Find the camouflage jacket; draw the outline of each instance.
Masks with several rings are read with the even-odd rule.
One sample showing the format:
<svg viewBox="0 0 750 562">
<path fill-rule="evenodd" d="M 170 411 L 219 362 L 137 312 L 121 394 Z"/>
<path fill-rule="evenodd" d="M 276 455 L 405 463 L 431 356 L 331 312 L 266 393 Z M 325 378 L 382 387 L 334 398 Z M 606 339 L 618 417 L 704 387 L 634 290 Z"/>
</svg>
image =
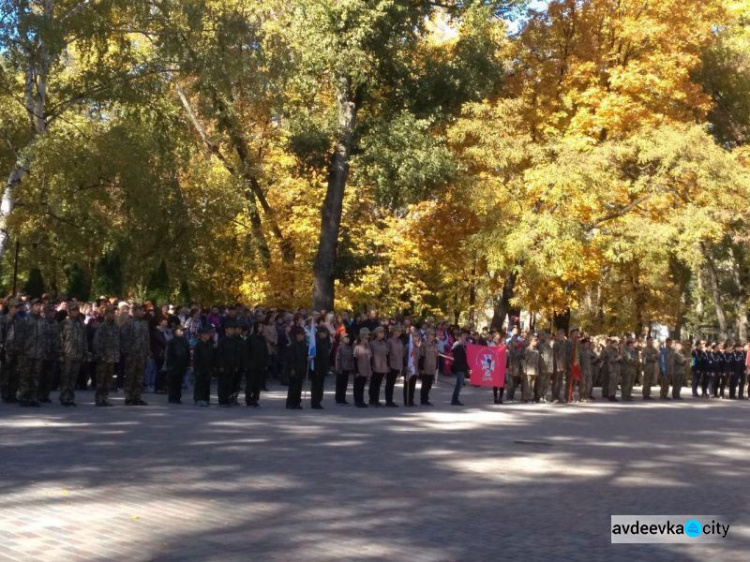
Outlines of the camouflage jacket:
<svg viewBox="0 0 750 562">
<path fill-rule="evenodd" d="M 139 357 L 145 357 L 149 355 L 150 351 L 150 337 L 147 320 L 131 318 L 120 327 L 120 350 L 123 355 Z"/>
<path fill-rule="evenodd" d="M 93 345 L 94 352 L 99 360 L 109 363 L 117 363 L 120 359 L 120 334 L 118 326 L 113 322 L 106 321 L 99 325 L 94 336 Z"/>
<path fill-rule="evenodd" d="M 2 336 L 4 348 L 6 353 L 14 354 L 18 354 L 22 353 L 23 337 L 23 332 L 24 318 L 17 315 L 7 315 L 4 323 L 2 327 L 3 331 Z"/>
<path fill-rule="evenodd" d="M 55 320 L 46 320 L 48 326 L 47 335 L 48 342 L 47 349 L 47 355 L 46 359 L 54 361 L 59 359 L 61 352 L 61 330 L 60 323 Z"/>
<path fill-rule="evenodd" d="M 50 326 L 47 320 L 40 315 L 31 314 L 25 321 L 22 329 L 23 335 L 22 342 L 24 355 L 29 359 L 42 360 L 48 358 L 50 339 L 49 334 Z"/>
<path fill-rule="evenodd" d="M 74 320 L 71 318 L 67 318 L 62 322 L 61 337 L 61 343 L 62 353 L 65 359 L 76 361 L 80 361 L 84 360 L 88 349 L 88 344 L 85 326 L 81 320 Z"/>
</svg>

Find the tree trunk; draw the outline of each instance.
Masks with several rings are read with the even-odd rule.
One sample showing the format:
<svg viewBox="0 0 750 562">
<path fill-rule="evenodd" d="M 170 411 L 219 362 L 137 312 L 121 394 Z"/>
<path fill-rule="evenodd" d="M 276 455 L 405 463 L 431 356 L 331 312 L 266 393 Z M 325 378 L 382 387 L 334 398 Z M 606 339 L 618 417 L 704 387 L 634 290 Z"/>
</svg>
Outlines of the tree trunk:
<svg viewBox="0 0 750 562">
<path fill-rule="evenodd" d="M 706 271 L 709 283 L 711 297 L 714 305 L 720 332 L 720 339 L 727 339 L 727 322 L 725 314 L 722 307 L 720 290 L 719 286 L 717 273 L 713 259 L 706 254 Z"/>
<path fill-rule="evenodd" d="M 513 296 L 518 273 L 516 267 L 513 267 L 507 275 L 503 287 L 501 294 L 495 300 L 493 304 L 493 315 L 491 323 L 491 327 L 500 330 L 504 323 L 510 309 L 510 301 Z"/>
<path fill-rule="evenodd" d="M 52 62 L 49 47 L 42 33 L 38 33 L 34 39 L 38 48 L 38 52 L 26 52 L 26 60 L 24 103 L 30 126 L 30 138 L 25 148 L 19 155 L 7 179 L 0 204 L 0 268 L 8 248 L 10 235 L 6 224 L 15 206 L 15 191 L 30 168 L 31 151 L 38 138 L 44 135 L 47 129 L 47 89 L 48 77 Z M 53 25 L 54 0 L 44 0 L 44 18 L 49 26 Z M 30 43 L 29 31 L 27 30 L 25 40 Z"/>
<path fill-rule="evenodd" d="M 731 244 L 731 254 L 733 259 L 732 270 L 734 280 L 736 287 L 735 299 L 736 333 L 739 340 L 743 343 L 747 341 L 748 331 L 748 310 L 747 303 L 748 299 L 747 290 L 747 273 L 743 270 L 744 260 L 744 252 L 742 248 L 736 244 Z"/>
<path fill-rule="evenodd" d="M 338 97 L 339 135 L 330 160 L 327 191 L 321 209 L 321 222 L 318 248 L 314 263 L 313 309 L 318 310 L 334 310 L 334 292 L 335 274 L 338 240 L 342 215 L 344 194 L 349 171 L 349 162 L 353 140 L 353 132 L 356 122 L 358 105 L 353 96 L 347 95 L 350 90 L 348 86 L 342 87 Z"/>
</svg>

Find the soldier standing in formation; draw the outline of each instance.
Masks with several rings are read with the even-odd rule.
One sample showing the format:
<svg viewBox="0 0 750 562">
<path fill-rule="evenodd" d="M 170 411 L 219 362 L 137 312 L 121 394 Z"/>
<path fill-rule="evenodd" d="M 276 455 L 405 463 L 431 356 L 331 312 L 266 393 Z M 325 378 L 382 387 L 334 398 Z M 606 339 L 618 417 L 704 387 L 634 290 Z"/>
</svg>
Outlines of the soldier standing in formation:
<svg viewBox="0 0 750 562">
<path fill-rule="evenodd" d="M 670 338 L 666 338 L 665 347 L 661 350 L 662 360 L 662 369 L 660 385 L 660 400 L 669 400 L 669 387 L 674 377 L 675 371 L 675 351 L 673 347 L 673 340 Z"/>
<path fill-rule="evenodd" d="M 290 347 L 288 369 L 289 384 L 286 405 L 286 409 L 295 409 L 299 410 L 303 409 L 301 403 L 303 385 L 307 377 L 307 373 L 309 366 L 308 346 L 305 340 L 305 332 L 303 328 L 295 326 L 293 333 L 294 340 Z"/>
<path fill-rule="evenodd" d="M 197 406 L 208 406 L 210 403 L 210 392 L 211 378 L 215 368 L 216 362 L 216 353 L 213 342 L 211 338 L 213 329 L 209 327 L 203 327 L 200 331 L 199 340 L 195 346 L 193 358 L 194 378 L 194 401 Z"/>
<path fill-rule="evenodd" d="M 108 399 L 110 388 L 115 371 L 115 365 L 120 359 L 120 338 L 119 329 L 115 322 L 115 307 L 110 306 L 106 309 L 104 322 L 96 330 L 93 341 L 93 348 L 97 361 L 95 402 L 97 406 L 112 406 Z"/>
<path fill-rule="evenodd" d="M 20 326 L 23 355 L 21 366 L 21 376 L 19 382 L 19 402 L 21 406 L 28 406 L 38 407 L 38 387 L 45 360 L 47 356 L 48 338 L 48 323 L 42 316 L 42 301 L 34 298 L 31 302 L 30 316 Z"/>
<path fill-rule="evenodd" d="M 246 373 L 245 398 L 246 406 L 255 407 L 259 407 L 259 401 L 261 390 L 264 386 L 265 376 L 264 374 L 271 364 L 269 351 L 269 347 L 264 337 L 265 328 L 263 324 L 258 322 L 251 329 L 246 343 L 246 347 L 248 356 L 246 362 L 247 366 Z"/>
<path fill-rule="evenodd" d="M 46 339 L 46 354 L 41 372 L 38 390 L 38 402 L 43 403 L 51 403 L 49 396 L 51 391 L 57 370 L 60 356 L 60 329 L 59 324 L 56 319 L 56 311 L 53 305 L 49 304 L 44 307 L 44 318 L 47 324 Z"/>
<path fill-rule="evenodd" d="M 61 336 L 62 368 L 62 374 L 60 384 L 60 403 L 64 406 L 75 406 L 75 385 L 83 363 L 87 359 L 88 351 L 88 340 L 78 305 L 77 303 L 70 303 L 68 307 L 68 315 L 62 324 Z"/>
<path fill-rule="evenodd" d="M 150 337 L 148 324 L 144 317 L 144 309 L 142 305 L 135 305 L 132 310 L 132 317 L 124 322 L 120 327 L 121 355 L 124 361 L 124 383 L 125 405 L 136 406 L 143 406 L 148 404 L 141 397 L 145 370 L 147 361 L 150 354 Z"/>
<path fill-rule="evenodd" d="M 621 374 L 622 378 L 621 389 L 622 401 L 633 401 L 632 395 L 632 391 L 639 363 L 634 340 L 627 340 L 621 359 Z"/>
<path fill-rule="evenodd" d="M 565 378 L 566 372 L 570 359 L 568 346 L 565 337 L 565 330 L 559 329 L 553 345 L 554 368 L 552 375 L 552 394 L 551 398 L 553 403 L 560 403 L 562 400 L 561 395 L 565 382 Z"/>
<path fill-rule="evenodd" d="M 167 368 L 168 402 L 174 404 L 182 404 L 182 383 L 185 375 L 190 364 L 190 347 L 188 339 L 185 336 L 183 326 L 177 325 L 174 329 L 174 336 L 167 344 L 165 360 Z M 235 388 L 236 380 L 232 380 L 233 388 Z"/>
<path fill-rule="evenodd" d="M 617 388 L 621 372 L 621 362 L 622 358 L 619 349 L 619 343 L 620 341 L 618 337 L 613 337 L 609 339 L 609 346 L 604 351 L 602 361 L 606 363 L 607 369 L 607 393 L 606 397 L 611 401 L 616 402 L 620 401 L 616 398 Z"/>
<path fill-rule="evenodd" d="M 654 345 L 653 337 L 648 336 L 646 340 L 646 345 L 643 351 L 642 357 L 643 365 L 643 378 L 642 395 L 644 400 L 652 400 L 651 393 L 651 388 L 657 381 L 659 365 L 659 350 Z"/>
</svg>

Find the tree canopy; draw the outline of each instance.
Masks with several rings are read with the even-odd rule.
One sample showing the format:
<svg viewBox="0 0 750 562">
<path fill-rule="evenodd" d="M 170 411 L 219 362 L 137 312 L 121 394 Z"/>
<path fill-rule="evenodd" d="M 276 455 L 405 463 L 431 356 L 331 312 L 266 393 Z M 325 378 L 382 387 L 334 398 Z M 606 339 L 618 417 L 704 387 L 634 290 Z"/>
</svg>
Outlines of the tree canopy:
<svg viewBox="0 0 750 562">
<path fill-rule="evenodd" d="M 640 330 L 651 322 L 746 337 L 750 276 L 750 10 L 749 0 L 552 0 L 543 4 L 518 1 L 284 0 L 101 0 L 1 0 L 0 9 L 0 166 L 6 178 L 0 209 L 0 283 L 11 289 L 14 257 L 11 242 L 19 241 L 19 272 L 24 281 L 85 296 L 113 293 L 161 301 L 189 297 L 204 303 L 239 301 L 270 306 L 363 307 L 476 322 L 487 310 L 496 326 L 512 311 L 524 309 L 543 327 L 570 316 L 594 330 Z"/>
</svg>

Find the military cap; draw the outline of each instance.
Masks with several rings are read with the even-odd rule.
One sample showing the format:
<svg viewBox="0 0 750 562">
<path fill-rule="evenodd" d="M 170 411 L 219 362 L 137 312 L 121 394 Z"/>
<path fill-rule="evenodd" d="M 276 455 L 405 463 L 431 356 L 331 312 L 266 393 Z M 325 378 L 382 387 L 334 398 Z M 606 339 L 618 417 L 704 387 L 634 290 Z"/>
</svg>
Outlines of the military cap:
<svg viewBox="0 0 750 562">
<path fill-rule="evenodd" d="M 24 302 L 19 299 L 11 299 L 8 304 L 12 307 L 20 307 L 24 306 Z"/>
<path fill-rule="evenodd" d="M 382 326 L 377 326 L 373 331 L 373 333 L 380 333 L 385 331 L 385 328 L 381 325 Z"/>
<path fill-rule="evenodd" d="M 67 308 L 69 311 L 72 310 L 79 310 L 80 308 L 79 304 L 75 301 L 72 301 L 68 303 Z"/>
<path fill-rule="evenodd" d="M 36 305 L 34 304 L 42 303 L 42 300 L 39 298 L 33 298 L 30 302 L 31 305 Z"/>
<path fill-rule="evenodd" d="M 47 311 L 54 311 L 56 310 L 56 306 L 52 303 L 49 303 L 44 306 L 44 310 Z"/>
<path fill-rule="evenodd" d="M 399 324 L 394 324 L 396 325 L 391 326 L 391 332 L 403 332 L 403 327 Z"/>
<path fill-rule="evenodd" d="M 364 327 L 359 330 L 359 334 L 360 338 L 365 337 L 369 337 L 370 335 L 370 330 L 366 327 Z"/>
<path fill-rule="evenodd" d="M 114 305 L 110 305 L 105 308 L 105 312 L 108 313 L 114 312 L 117 310 L 115 306 Z"/>
<path fill-rule="evenodd" d="M 579 328 L 580 327 L 573 325 L 575 326 L 571 326 L 569 332 L 572 334 L 574 332 L 580 331 Z"/>
</svg>

